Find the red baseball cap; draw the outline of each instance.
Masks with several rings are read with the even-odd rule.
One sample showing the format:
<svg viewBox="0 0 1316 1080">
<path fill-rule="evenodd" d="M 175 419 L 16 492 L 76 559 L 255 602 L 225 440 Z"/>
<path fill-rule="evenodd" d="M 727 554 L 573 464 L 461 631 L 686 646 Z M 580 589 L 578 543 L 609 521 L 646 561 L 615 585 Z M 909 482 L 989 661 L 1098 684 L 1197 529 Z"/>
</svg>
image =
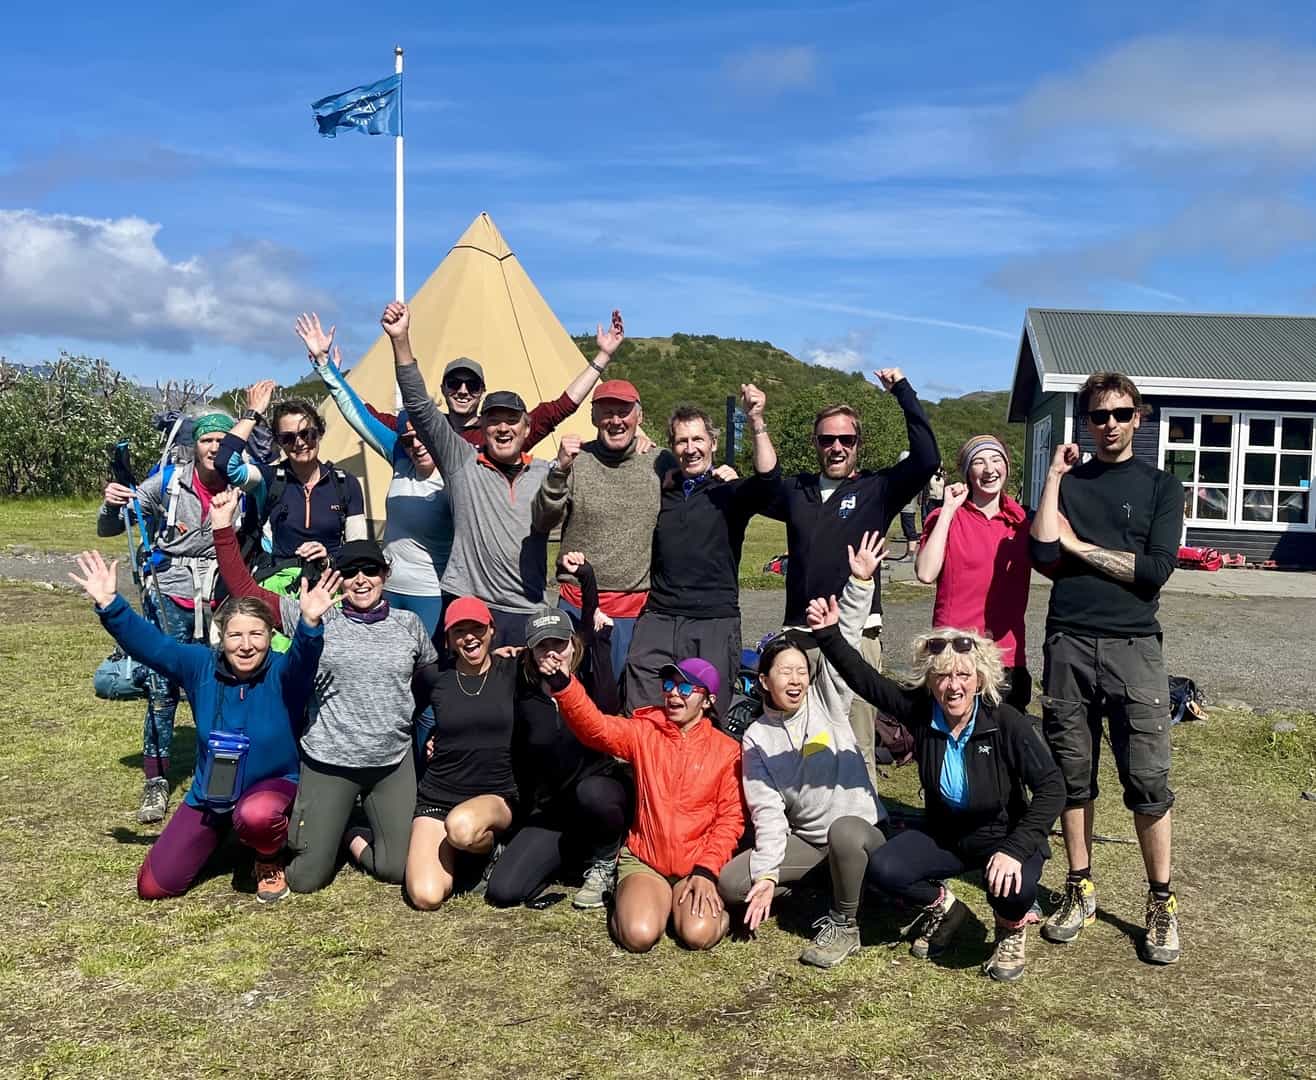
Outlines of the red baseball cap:
<svg viewBox="0 0 1316 1080">
<path fill-rule="evenodd" d="M 477 622 L 487 626 L 493 625 L 494 619 L 487 605 L 477 597 L 467 596 L 455 600 L 445 608 L 443 625 L 445 632 L 458 623 L 465 621 Z"/>
<path fill-rule="evenodd" d="M 633 384 L 628 381 L 620 379 L 612 379 L 600 383 L 593 393 L 592 400 L 610 399 L 628 402 L 640 402 L 640 396 Z"/>
</svg>

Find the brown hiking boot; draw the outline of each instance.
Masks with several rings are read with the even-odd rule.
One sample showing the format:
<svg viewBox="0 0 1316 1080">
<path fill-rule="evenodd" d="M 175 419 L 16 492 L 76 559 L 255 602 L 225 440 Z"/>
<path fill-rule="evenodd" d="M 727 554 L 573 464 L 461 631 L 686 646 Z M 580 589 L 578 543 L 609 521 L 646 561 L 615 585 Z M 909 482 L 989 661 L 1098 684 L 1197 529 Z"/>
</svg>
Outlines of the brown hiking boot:
<svg viewBox="0 0 1316 1080">
<path fill-rule="evenodd" d="M 1022 925 L 1014 929 L 997 925 L 995 947 L 992 955 L 983 966 L 983 972 L 996 981 L 1009 982 L 1015 981 L 1023 976 L 1025 967 L 1026 926 Z"/>
<path fill-rule="evenodd" d="M 910 948 L 911 955 L 921 959 L 936 957 L 946 950 L 954 936 L 969 914 L 967 906 L 957 899 L 949 889 L 944 889 L 944 894 L 940 903 L 926 910 L 916 925 L 917 929 Z"/>
<path fill-rule="evenodd" d="M 256 881 L 256 897 L 259 902 L 267 904 L 274 903 L 281 900 L 289 894 L 290 890 L 286 877 L 283 862 L 279 859 L 257 859 L 254 866 L 254 874 Z"/>
<path fill-rule="evenodd" d="M 1158 899 L 1149 892 L 1146 909 L 1146 934 L 1141 951 L 1144 960 L 1157 964 L 1173 964 L 1180 958 L 1180 945 L 1177 918 L 1177 897 L 1172 893 L 1164 900 Z"/>
</svg>

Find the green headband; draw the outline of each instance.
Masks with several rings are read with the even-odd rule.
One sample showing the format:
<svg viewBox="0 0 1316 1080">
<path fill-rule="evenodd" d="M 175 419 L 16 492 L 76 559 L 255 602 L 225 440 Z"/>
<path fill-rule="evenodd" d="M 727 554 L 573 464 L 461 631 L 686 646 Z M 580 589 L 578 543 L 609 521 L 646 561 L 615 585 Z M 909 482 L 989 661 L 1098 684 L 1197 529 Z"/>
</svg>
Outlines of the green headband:
<svg viewBox="0 0 1316 1080">
<path fill-rule="evenodd" d="M 193 433 L 194 439 L 200 439 L 206 435 L 218 432 L 227 433 L 233 428 L 234 420 L 225 413 L 216 412 L 201 416 L 195 419 L 193 425 Z"/>
</svg>

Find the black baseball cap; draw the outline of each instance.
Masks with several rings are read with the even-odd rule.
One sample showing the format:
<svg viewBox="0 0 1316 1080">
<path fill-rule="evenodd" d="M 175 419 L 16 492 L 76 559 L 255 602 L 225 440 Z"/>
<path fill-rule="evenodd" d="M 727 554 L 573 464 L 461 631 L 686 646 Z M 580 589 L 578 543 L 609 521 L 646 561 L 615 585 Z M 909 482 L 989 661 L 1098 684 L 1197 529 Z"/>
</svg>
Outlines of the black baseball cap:
<svg viewBox="0 0 1316 1080">
<path fill-rule="evenodd" d="M 361 539 L 344 543 L 334 558 L 334 568 L 342 573 L 351 566 L 371 565 L 386 569 L 388 564 L 380 545 L 375 540 Z"/>
<path fill-rule="evenodd" d="M 524 414 L 528 411 L 523 399 L 516 392 L 503 390 L 490 393 L 486 395 L 480 409 L 480 415 L 486 414 L 492 410 L 497 409 L 511 410 Z"/>
</svg>

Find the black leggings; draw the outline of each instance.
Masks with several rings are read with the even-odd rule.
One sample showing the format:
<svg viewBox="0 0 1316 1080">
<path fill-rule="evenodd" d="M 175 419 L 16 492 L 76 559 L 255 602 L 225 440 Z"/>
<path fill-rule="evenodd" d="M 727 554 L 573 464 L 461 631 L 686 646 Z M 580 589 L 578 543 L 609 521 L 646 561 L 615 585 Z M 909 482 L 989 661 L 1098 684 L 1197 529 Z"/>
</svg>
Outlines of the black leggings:
<svg viewBox="0 0 1316 1080">
<path fill-rule="evenodd" d="M 865 884 L 923 907 L 934 905 L 940 894 L 940 880 L 985 865 L 991 853 L 986 851 L 979 859 L 942 847 L 929 833 L 910 829 L 895 835 L 871 853 Z M 1024 917 L 1034 905 L 1043 862 L 1042 851 L 1036 851 L 1022 863 L 1020 892 L 1006 897 L 986 896 L 995 913 L 1007 921 L 1016 922 Z"/>
<path fill-rule="evenodd" d="M 630 787 L 613 775 L 589 776 L 579 782 L 558 813 L 535 815 L 516 831 L 495 865 L 488 881 L 486 899 L 495 906 L 514 906 L 531 898 L 561 869 L 569 850 L 589 856 L 615 849 L 627 824 L 631 801 Z"/>
</svg>

